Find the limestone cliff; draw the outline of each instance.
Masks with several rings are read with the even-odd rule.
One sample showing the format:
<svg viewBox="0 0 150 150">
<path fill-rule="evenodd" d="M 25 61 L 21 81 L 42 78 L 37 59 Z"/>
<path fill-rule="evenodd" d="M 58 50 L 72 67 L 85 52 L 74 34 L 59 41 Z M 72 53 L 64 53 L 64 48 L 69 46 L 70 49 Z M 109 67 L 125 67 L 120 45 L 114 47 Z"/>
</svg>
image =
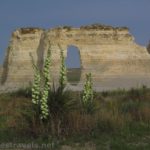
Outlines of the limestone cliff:
<svg viewBox="0 0 150 150">
<path fill-rule="evenodd" d="M 83 26 L 79 28 L 64 27 L 60 27 L 47 30 L 36 28 L 24 28 L 18 29 L 12 33 L 11 41 L 7 50 L 7 54 L 5 59 L 4 66 L 2 74 L 2 82 L 1 89 L 13 89 L 22 87 L 27 86 L 32 82 L 33 78 L 33 72 L 31 60 L 31 54 L 36 64 L 40 67 L 46 54 L 50 42 L 51 43 L 52 63 L 52 74 L 53 80 L 57 81 L 60 64 L 60 51 L 58 43 L 64 51 L 65 58 L 67 54 L 67 47 L 71 45 L 76 46 L 79 50 L 81 62 L 81 78 L 78 87 L 83 84 L 84 78 L 86 73 L 91 72 L 93 77 L 94 87 L 99 90 L 116 88 L 120 87 L 125 88 L 145 84 L 149 85 L 150 81 L 150 56 L 145 47 L 142 47 L 135 43 L 133 36 L 129 32 L 128 28 L 124 27 L 114 27 L 102 25 L 92 25 L 90 26 Z"/>
<path fill-rule="evenodd" d="M 37 49 L 39 49 L 41 36 L 44 31 L 44 30 L 37 28 L 22 28 L 13 32 L 12 35 L 7 51 L 5 59 L 3 66 L 2 79 L 2 83 L 3 89 L 5 86 L 8 90 L 20 88 L 25 86 L 29 85 L 29 82 L 32 81 L 33 77 L 33 72 L 31 60 L 31 54 L 33 55 L 35 63 L 37 60 Z"/>
</svg>

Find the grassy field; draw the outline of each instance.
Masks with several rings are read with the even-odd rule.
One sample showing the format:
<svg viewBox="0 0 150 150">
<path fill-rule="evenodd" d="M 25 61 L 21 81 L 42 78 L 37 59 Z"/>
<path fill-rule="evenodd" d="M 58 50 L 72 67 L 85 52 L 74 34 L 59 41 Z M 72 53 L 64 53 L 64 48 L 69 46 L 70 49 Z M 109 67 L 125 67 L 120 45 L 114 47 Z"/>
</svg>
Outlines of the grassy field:
<svg viewBox="0 0 150 150">
<path fill-rule="evenodd" d="M 81 100 L 81 92 L 74 92 L 68 91 L 68 95 L 70 95 L 73 100 L 77 102 L 74 108 L 68 112 L 63 121 L 60 127 L 60 134 L 58 135 L 54 134 L 50 128 L 51 124 L 49 122 L 44 124 L 37 121 L 35 113 L 34 108 L 31 102 L 31 92 L 28 90 L 20 90 L 14 93 L 0 94 L 0 143 L 6 143 L 10 142 L 15 143 L 30 143 L 32 142 L 41 144 L 42 143 L 50 143 L 52 149 L 58 149 L 63 146 L 68 146 L 73 148 L 71 149 L 85 149 L 110 150 L 108 149 L 117 150 L 150 150 L 150 89 L 144 86 L 138 89 L 131 89 L 127 91 L 125 90 L 105 91 L 97 93 L 94 93 L 94 100 L 95 108 L 93 113 L 89 114 L 83 113 L 80 106 Z M 68 148 L 61 148 L 64 149 Z"/>
</svg>

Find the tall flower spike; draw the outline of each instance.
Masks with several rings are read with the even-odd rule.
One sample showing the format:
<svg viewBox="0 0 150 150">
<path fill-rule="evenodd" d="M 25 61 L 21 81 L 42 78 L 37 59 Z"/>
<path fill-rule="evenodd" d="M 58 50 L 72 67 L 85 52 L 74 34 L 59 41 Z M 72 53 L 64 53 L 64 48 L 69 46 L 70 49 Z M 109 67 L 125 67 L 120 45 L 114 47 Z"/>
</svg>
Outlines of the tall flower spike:
<svg viewBox="0 0 150 150">
<path fill-rule="evenodd" d="M 91 73 L 87 74 L 86 75 L 86 80 L 84 86 L 83 94 L 82 99 L 82 103 L 85 109 L 89 109 L 87 108 L 92 104 L 93 98 L 93 93 L 92 82 L 92 78 Z"/>
<path fill-rule="evenodd" d="M 61 62 L 60 71 L 59 84 L 62 90 L 65 88 L 67 81 L 66 73 L 65 60 L 63 50 L 60 46 L 61 45 L 58 45 L 60 49 L 60 56 Z"/>
<path fill-rule="evenodd" d="M 42 93 L 41 104 L 41 119 L 47 119 L 48 115 L 49 115 L 49 111 L 47 102 L 48 98 L 48 93 L 50 86 L 50 71 L 51 57 L 51 53 L 50 46 L 47 53 L 46 61 L 45 59 L 43 71 L 44 81 L 44 88 Z"/>
<path fill-rule="evenodd" d="M 40 84 L 41 78 L 40 73 L 36 66 L 33 64 L 33 68 L 35 71 L 33 84 L 32 91 L 32 103 L 34 104 L 38 104 L 39 103 L 40 95 Z"/>
</svg>

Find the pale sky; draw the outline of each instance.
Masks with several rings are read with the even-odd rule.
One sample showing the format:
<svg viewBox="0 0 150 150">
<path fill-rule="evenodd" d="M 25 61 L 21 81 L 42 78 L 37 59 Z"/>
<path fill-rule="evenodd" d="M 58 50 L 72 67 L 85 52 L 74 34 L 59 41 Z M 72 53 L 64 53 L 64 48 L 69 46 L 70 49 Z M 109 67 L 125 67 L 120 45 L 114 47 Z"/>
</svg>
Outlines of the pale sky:
<svg viewBox="0 0 150 150">
<path fill-rule="evenodd" d="M 115 26 L 125 26 L 129 27 L 130 31 L 134 36 L 136 42 L 142 45 L 147 45 L 150 38 L 150 0 L 0 0 L 0 65 L 3 62 L 6 48 L 7 48 L 10 38 L 12 32 L 16 29 L 22 27 L 39 27 L 48 29 L 57 26 L 67 25 L 71 26 L 78 27 L 82 25 L 86 25 L 96 23 L 98 23 Z"/>
</svg>

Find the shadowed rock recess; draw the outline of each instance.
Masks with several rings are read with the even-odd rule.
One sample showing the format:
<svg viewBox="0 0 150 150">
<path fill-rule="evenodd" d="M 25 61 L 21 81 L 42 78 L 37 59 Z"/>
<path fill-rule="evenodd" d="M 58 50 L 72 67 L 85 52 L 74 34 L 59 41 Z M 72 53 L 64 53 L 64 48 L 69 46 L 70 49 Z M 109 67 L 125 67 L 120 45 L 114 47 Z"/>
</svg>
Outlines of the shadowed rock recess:
<svg viewBox="0 0 150 150">
<path fill-rule="evenodd" d="M 94 89 L 99 91 L 102 90 L 107 90 L 119 88 L 129 88 L 144 85 L 150 86 L 150 55 L 145 47 L 143 47 L 135 43 L 133 36 L 129 32 L 128 28 L 124 27 L 115 27 L 97 24 L 93 25 L 86 26 L 82 26 L 79 28 L 74 28 L 67 26 L 54 28 L 47 30 L 42 29 L 38 28 L 22 28 L 18 29 L 12 33 L 11 39 L 7 50 L 5 60 L 3 65 L 3 69 L 0 69 L 1 77 L 0 76 L 1 81 L 0 90 L 3 91 L 11 91 L 20 88 L 28 86 L 33 82 L 33 76 L 34 72 L 32 66 L 32 61 L 34 61 L 40 69 L 43 65 L 43 61 L 46 55 L 49 45 L 51 45 L 52 64 L 51 67 L 52 80 L 57 83 L 58 81 L 60 65 L 60 49 L 58 43 L 64 51 L 64 55 L 66 58 L 67 52 L 67 46 L 72 45 L 79 49 L 81 64 L 81 69 L 71 70 L 71 75 L 72 73 L 74 79 L 76 79 L 76 74 L 80 74 L 80 79 L 77 83 L 75 80 L 68 81 L 68 88 L 75 90 L 81 90 L 85 79 L 85 74 L 90 72 L 92 73 Z"/>
</svg>

